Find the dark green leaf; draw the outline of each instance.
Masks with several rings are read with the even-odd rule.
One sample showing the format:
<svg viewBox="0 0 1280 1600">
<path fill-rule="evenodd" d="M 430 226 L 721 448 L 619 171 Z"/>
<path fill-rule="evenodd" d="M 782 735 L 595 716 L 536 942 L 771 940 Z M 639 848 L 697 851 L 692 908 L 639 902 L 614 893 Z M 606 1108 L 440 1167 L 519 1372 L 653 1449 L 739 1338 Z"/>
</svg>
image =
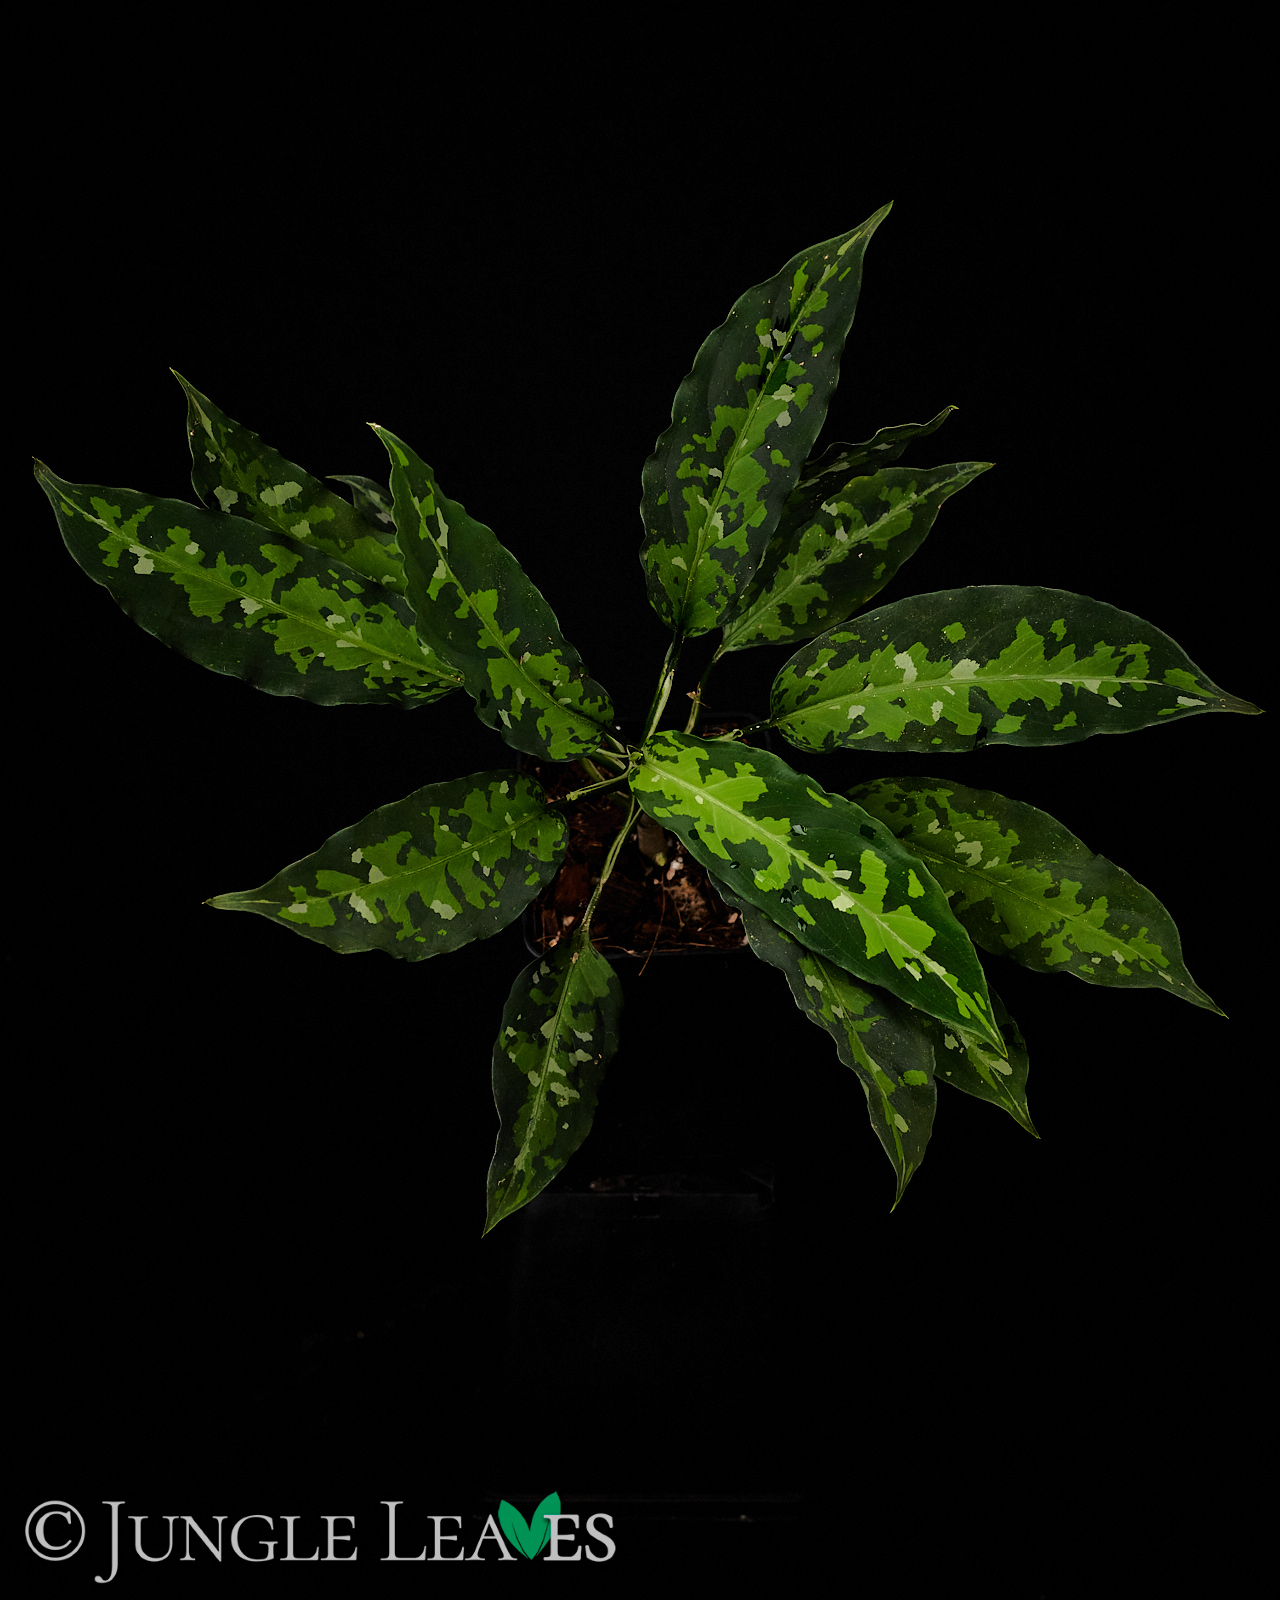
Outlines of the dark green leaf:
<svg viewBox="0 0 1280 1600">
<path fill-rule="evenodd" d="M 338 557 L 347 567 L 387 588 L 404 593 L 405 578 L 398 551 L 388 535 L 375 533 L 358 510 L 306 471 L 263 442 L 258 435 L 227 416 L 175 371 L 188 401 L 188 431 L 193 463 L 192 482 L 196 495 L 205 507 L 233 513 L 285 534 L 302 545 Z"/>
<path fill-rule="evenodd" d="M 1221 690 L 1159 628 L 1113 606 L 1054 588 L 975 586 L 906 598 L 833 628 L 804 646 L 783 667 L 772 688 L 773 724 L 800 749 L 970 750 L 982 741 L 1033 746 L 1073 742 L 1093 734 L 1124 732 L 1207 711 L 1258 712 L 1258 708 Z"/>
<path fill-rule="evenodd" d="M 344 483 L 351 487 L 353 507 L 361 518 L 374 529 L 379 540 L 393 549 L 398 564 L 401 560 L 396 544 L 392 499 L 389 489 L 372 479 L 358 475 L 330 474 L 330 480 Z"/>
<path fill-rule="evenodd" d="M 727 607 L 745 591 L 786 501 L 817 438 L 838 379 L 839 363 L 856 308 L 866 244 L 891 207 L 884 206 L 853 230 L 797 254 L 776 276 L 739 296 L 724 323 L 707 337 L 674 399 L 670 424 L 643 468 L 641 513 L 645 530 L 641 553 L 651 604 L 672 629 L 691 638 L 718 626 Z"/>
<path fill-rule="evenodd" d="M 492 1084 L 501 1125 L 488 1178 L 487 1231 L 533 1199 L 558 1174 L 589 1133 L 605 1068 L 617 1049 L 617 1025 L 622 999 L 621 987 L 611 964 L 590 945 L 588 928 L 582 927 L 545 957 L 536 959 L 517 977 L 506 1005 L 492 1060 Z"/>
<path fill-rule="evenodd" d="M 949 1030 L 883 991 L 866 988 L 841 967 L 805 947 L 755 907 L 731 896 L 741 908 L 752 952 L 784 973 L 798 1008 L 811 1021 L 833 1036 L 841 1062 L 856 1074 L 865 1092 L 871 1124 L 894 1168 L 897 1181 L 895 1207 L 921 1161 L 931 1133 L 935 1110 L 934 1047 L 919 1025 L 922 1019 L 931 1022 L 939 1039 Z M 984 1052 L 985 1060 L 1001 1060 L 990 1052 Z"/>
<path fill-rule="evenodd" d="M 613 706 L 602 687 L 588 676 L 578 653 L 564 640 L 551 607 L 489 528 L 469 517 L 462 505 L 443 496 L 432 471 L 407 445 L 386 430 L 372 425 L 389 452 L 397 533 L 420 633 L 440 656 L 459 668 L 481 719 L 515 748 L 559 761 L 596 751 L 613 723 Z"/>
<path fill-rule="evenodd" d="M 515 919 L 553 877 L 566 848 L 567 826 L 561 812 L 549 806 L 538 783 L 513 771 L 493 771 L 423 787 L 331 836 L 318 850 L 282 870 L 258 889 L 220 895 L 206 902 L 218 909 L 255 912 L 343 954 L 375 949 L 419 961 L 490 936 Z"/>
<path fill-rule="evenodd" d="M 803 491 L 817 488 L 826 496 L 821 486 L 835 487 L 862 473 L 873 473 L 896 461 L 912 442 L 933 434 L 958 407 L 948 405 L 926 424 L 896 425 L 878 430 L 871 439 L 858 443 L 833 443 L 819 455 L 811 456 L 804 467 L 796 489 Z"/>
<path fill-rule="evenodd" d="M 944 501 L 993 464 L 968 461 L 932 469 L 890 467 L 837 484 L 829 482 L 793 491 L 741 611 L 726 626 L 718 656 L 754 646 L 802 639 L 845 619 L 881 590 L 924 541 Z"/>
<path fill-rule="evenodd" d="M 870 782 L 849 791 L 849 798 L 876 817 L 928 868 L 947 894 L 953 912 L 979 946 L 1041 972 L 1069 972 L 1086 981 L 1113 987 L 1162 987 L 1196 1005 L 1218 1012 L 1212 1000 L 1195 984 L 1184 964 L 1177 929 L 1162 903 L 1127 872 L 1091 850 L 1047 812 L 996 793 L 929 777 L 905 777 Z"/>
<path fill-rule="evenodd" d="M 968 937 L 951 913 L 940 887 L 884 826 L 847 800 L 830 794 L 768 752 L 725 741 L 708 741 L 673 732 L 653 735 L 631 777 L 631 789 L 645 810 L 678 835 L 697 860 L 730 890 L 756 906 L 811 950 L 867 981 L 1002 1048 L 991 1017 L 983 972 Z"/>
<path fill-rule="evenodd" d="M 965 1035 L 920 1012 L 914 1012 L 915 1023 L 934 1040 L 935 1080 L 1005 1109 L 1021 1127 L 1038 1138 L 1028 1110 L 1026 1092 L 1029 1062 L 1025 1039 L 994 989 L 988 988 L 996 1019 L 1008 1056 L 1002 1057 L 988 1050 L 970 1035 Z"/>
<path fill-rule="evenodd" d="M 67 483 L 37 461 L 36 475 L 50 500 L 67 547 L 86 574 L 105 587 L 137 625 L 192 660 L 272 694 L 295 696 L 321 704 L 395 704 L 411 707 L 434 701 L 461 685 L 461 675 L 420 643 L 409 603 L 328 555 L 282 538 L 253 521 L 123 489 Z"/>
</svg>

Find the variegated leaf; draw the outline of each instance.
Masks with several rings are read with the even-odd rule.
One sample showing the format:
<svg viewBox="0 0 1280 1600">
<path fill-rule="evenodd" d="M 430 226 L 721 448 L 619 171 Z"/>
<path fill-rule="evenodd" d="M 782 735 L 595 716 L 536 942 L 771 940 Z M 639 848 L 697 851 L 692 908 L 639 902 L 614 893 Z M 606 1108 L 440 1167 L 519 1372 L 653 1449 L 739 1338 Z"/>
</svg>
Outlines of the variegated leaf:
<svg viewBox="0 0 1280 1600">
<path fill-rule="evenodd" d="M 989 790 L 975 789 L 947 780 L 913 776 L 869 782 L 849 791 L 849 797 L 883 823 L 924 864 L 946 892 L 954 914 L 982 949 L 1009 956 L 1038 972 L 1069 972 L 1088 982 L 1113 987 L 1162 987 L 1199 1007 L 1220 1010 L 1195 983 L 1184 965 L 1178 931 L 1162 902 L 1124 870 L 1093 851 L 1047 812 Z"/>
<path fill-rule="evenodd" d="M 1001 1058 L 978 1041 L 918 1011 L 913 1013 L 916 1024 L 934 1040 L 935 1080 L 1003 1108 L 1024 1130 L 1039 1138 L 1030 1117 L 1026 1095 L 1029 1061 L 1025 1038 L 994 989 L 988 989 L 1007 1055 Z"/>
<path fill-rule="evenodd" d="M 932 1130 L 936 1103 L 934 1048 L 930 1038 L 917 1023 L 922 1015 L 882 990 L 869 989 L 836 964 L 805 947 L 754 906 L 739 900 L 752 952 L 784 973 L 799 1011 L 834 1038 L 840 1061 L 855 1073 L 865 1092 L 871 1124 L 894 1168 L 896 1179 L 895 1207 L 921 1161 Z M 941 1037 L 944 1025 L 929 1018 Z"/>
<path fill-rule="evenodd" d="M 724 323 L 707 337 L 674 399 L 670 424 L 643 468 L 641 513 L 645 532 L 641 552 L 651 604 L 672 629 L 688 638 L 712 630 L 749 583 L 784 505 L 816 440 L 838 380 L 839 362 L 856 309 L 866 244 L 891 207 L 885 205 L 855 229 L 798 253 L 776 276 L 739 296 Z"/>
<path fill-rule="evenodd" d="M 398 562 L 402 563 L 395 541 L 395 529 L 392 499 L 389 489 L 374 480 L 360 475 L 334 474 L 329 479 L 347 484 L 352 489 L 352 504 L 358 515 L 374 529 L 379 540 L 392 548 Z"/>
<path fill-rule="evenodd" d="M 858 443 L 834 443 L 806 462 L 796 488 L 805 491 L 817 488 L 825 498 L 826 490 L 837 487 L 856 475 L 873 473 L 895 462 L 912 442 L 935 432 L 958 407 L 949 404 L 927 423 L 900 425 L 879 429 L 869 440 Z"/>
<path fill-rule="evenodd" d="M 677 834 L 696 859 L 731 891 L 753 904 L 810 949 L 865 980 L 1001 1048 L 991 1015 L 983 972 L 968 937 L 952 915 L 940 887 L 887 829 L 850 801 L 829 793 L 770 753 L 724 740 L 708 741 L 669 731 L 652 736 L 631 776 L 631 788 L 644 810 Z"/>
<path fill-rule="evenodd" d="M 363 577 L 331 556 L 281 538 L 254 521 L 124 489 L 67 483 L 36 461 L 36 475 L 53 506 L 64 541 L 77 563 L 146 631 L 189 658 L 217 672 L 237 677 L 268 693 L 298 697 L 321 704 L 395 704 L 412 707 L 434 701 L 461 685 L 462 675 L 420 643 L 408 601 Z"/>
<path fill-rule="evenodd" d="M 992 463 L 966 462 L 930 469 L 888 467 L 837 486 L 829 481 L 793 491 L 741 611 L 724 627 L 724 640 L 716 656 L 758 645 L 799 640 L 831 627 L 856 611 L 888 584 L 901 565 L 917 550 L 931 528 L 944 501 L 990 467 Z"/>
<path fill-rule="evenodd" d="M 613 723 L 613 707 L 605 690 L 588 675 L 576 650 L 565 640 L 549 604 L 489 528 L 468 516 L 462 505 L 443 496 L 432 471 L 405 443 L 383 428 L 371 425 L 389 452 L 397 534 L 420 632 L 438 654 L 460 670 L 480 718 L 517 749 L 559 761 L 596 751 Z"/>
<path fill-rule="evenodd" d="M 983 741 L 1021 745 L 1070 743 L 1096 733 L 1119 733 L 1207 711 L 1258 712 L 1258 708 L 1219 689 L 1172 639 L 1151 624 L 1108 604 L 1057 589 L 1010 586 L 975 586 L 910 597 L 834 627 L 797 651 L 778 674 L 771 694 L 773 724 L 796 748 L 825 751 L 847 748 L 966 751 Z"/>
<path fill-rule="evenodd" d="M 318 850 L 287 867 L 257 889 L 220 895 L 206 902 L 218 909 L 254 912 L 343 954 L 376 949 L 408 960 L 422 960 L 492 935 L 516 918 L 554 876 L 566 848 L 567 824 L 534 780 L 513 771 L 493 771 L 426 786 L 331 836 Z"/>
<path fill-rule="evenodd" d="M 304 546 L 335 556 L 349 567 L 386 588 L 404 593 L 405 577 L 391 528 L 379 533 L 355 507 L 224 413 L 174 370 L 188 400 L 188 436 L 193 460 L 192 485 L 203 506 L 244 517 L 286 535 Z"/>
<path fill-rule="evenodd" d="M 532 962 L 516 979 L 506 1005 L 492 1059 L 492 1082 L 500 1128 L 488 1176 L 486 1232 L 534 1198 L 560 1171 L 589 1133 L 605 1068 L 616 1051 L 618 1019 L 622 1001 L 621 985 L 610 963 L 593 948 L 585 925 L 548 955 Z"/>
</svg>

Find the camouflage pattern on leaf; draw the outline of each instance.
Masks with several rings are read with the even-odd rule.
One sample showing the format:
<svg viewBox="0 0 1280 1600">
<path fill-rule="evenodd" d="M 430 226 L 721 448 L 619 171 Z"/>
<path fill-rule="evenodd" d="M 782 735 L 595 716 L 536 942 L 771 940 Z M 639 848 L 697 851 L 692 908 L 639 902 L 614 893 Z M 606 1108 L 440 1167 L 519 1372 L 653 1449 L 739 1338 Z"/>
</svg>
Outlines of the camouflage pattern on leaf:
<svg viewBox="0 0 1280 1600">
<path fill-rule="evenodd" d="M 604 1070 L 617 1049 L 617 1028 L 622 999 L 621 986 L 611 964 L 590 945 L 589 929 L 580 926 L 572 938 L 530 964 L 516 979 L 506 1005 L 492 1060 L 492 1084 L 501 1126 L 488 1176 L 486 1232 L 534 1198 L 559 1172 L 590 1131 Z"/>
<path fill-rule="evenodd" d="M 971 1036 L 963 1034 L 920 1012 L 914 1012 L 914 1020 L 934 1041 L 935 1081 L 947 1084 L 963 1092 L 1001 1107 L 1025 1130 L 1038 1138 L 1028 1110 L 1026 1092 L 1029 1062 L 1025 1039 L 995 990 L 988 987 L 996 1019 L 1008 1056 L 1001 1057 L 986 1049 Z"/>
<path fill-rule="evenodd" d="M 880 820 L 931 872 L 948 896 L 953 912 L 978 946 L 1040 972 L 1069 972 L 1087 982 L 1113 987 L 1161 987 L 1199 1007 L 1219 1011 L 1210 998 L 1197 986 L 1184 965 L 1178 931 L 1163 904 L 1127 872 L 1091 850 L 1054 817 L 1026 803 L 945 780 L 914 776 L 869 782 L 849 791 L 849 798 Z"/>
<path fill-rule="evenodd" d="M 430 467 L 393 434 L 371 423 L 392 459 L 391 483 L 398 541 L 421 634 L 441 657 L 458 667 L 481 720 L 519 750 L 561 761 L 598 750 L 613 721 L 613 707 L 603 687 L 589 677 L 578 653 L 564 639 L 553 611 L 514 558 L 488 527 L 469 517 L 462 505 L 443 496 Z"/>
<path fill-rule="evenodd" d="M 808 949 L 751 904 L 735 899 L 741 907 L 750 947 L 758 957 L 783 971 L 799 1011 L 834 1038 L 840 1061 L 855 1073 L 865 1093 L 871 1124 L 896 1174 L 895 1208 L 921 1161 L 932 1130 L 936 1103 L 934 1048 L 930 1037 L 918 1025 L 923 1015 L 883 991 L 867 988 L 839 966 Z M 944 1026 L 930 1018 L 940 1037 Z"/>
<path fill-rule="evenodd" d="M 407 584 L 392 530 L 376 530 L 357 508 L 327 488 L 325 484 L 263 442 L 258 435 L 227 416 L 175 371 L 188 401 L 188 432 L 193 464 L 192 485 L 203 506 L 238 515 L 289 536 L 300 544 L 336 557 L 347 566 L 384 587 L 402 593 Z"/>
<path fill-rule="evenodd" d="M 218 909 L 254 912 L 343 954 L 376 949 L 408 960 L 422 960 L 490 936 L 515 919 L 555 875 L 567 844 L 567 824 L 535 781 L 513 771 L 493 771 L 426 786 L 331 836 L 318 850 L 287 867 L 258 889 L 220 895 L 206 902 Z"/>
<path fill-rule="evenodd" d="M 726 626 L 718 656 L 754 646 L 803 639 L 842 621 L 882 590 L 927 536 L 943 502 L 993 464 L 968 461 L 931 469 L 888 467 L 868 476 L 854 477 L 838 487 L 829 484 L 793 491 L 741 611 Z"/>
<path fill-rule="evenodd" d="M 320 704 L 394 704 L 410 708 L 439 699 L 461 685 L 461 674 L 420 644 L 409 602 L 327 555 L 284 539 L 250 520 L 124 489 L 65 482 L 37 461 L 36 475 L 52 504 L 65 544 L 83 571 L 106 588 L 137 625 L 193 661 L 275 695 L 294 696 Z"/>
<path fill-rule="evenodd" d="M 1097 733 L 1120 733 L 1208 711 L 1257 712 L 1258 708 L 1217 688 L 1170 637 L 1149 623 L 1110 605 L 1057 589 L 1010 586 L 975 586 L 910 597 L 833 628 L 797 651 L 777 675 L 771 697 L 773 725 L 800 750 L 829 751 L 840 748 L 967 751 L 979 744 L 1049 745 L 1073 742 Z"/>
<path fill-rule="evenodd" d="M 709 741 L 669 731 L 652 736 L 631 776 L 631 789 L 645 811 L 678 835 L 695 858 L 732 892 L 756 906 L 807 947 L 863 979 L 1002 1048 L 991 1017 L 983 971 L 968 936 L 951 913 L 941 889 L 914 856 L 899 845 L 887 829 L 850 801 L 828 793 L 770 753 L 725 740 Z"/>
<path fill-rule="evenodd" d="M 745 592 L 785 503 L 816 440 L 838 380 L 840 359 L 856 309 L 866 244 L 891 207 L 886 205 L 853 230 L 800 252 L 771 279 L 741 294 L 724 323 L 706 338 L 673 401 L 672 420 L 643 468 L 641 513 L 644 529 L 641 553 L 651 605 L 672 629 L 690 638 L 718 626 L 726 609 Z"/>
</svg>

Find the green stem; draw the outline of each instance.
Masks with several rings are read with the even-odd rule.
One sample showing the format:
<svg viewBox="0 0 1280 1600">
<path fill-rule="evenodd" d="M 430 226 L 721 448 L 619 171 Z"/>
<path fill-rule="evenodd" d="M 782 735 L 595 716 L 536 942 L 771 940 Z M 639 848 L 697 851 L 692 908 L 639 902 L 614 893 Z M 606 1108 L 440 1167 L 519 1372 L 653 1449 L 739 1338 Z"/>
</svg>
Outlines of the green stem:
<svg viewBox="0 0 1280 1600">
<path fill-rule="evenodd" d="M 634 822 L 640 808 L 636 800 L 632 798 L 626 821 L 613 841 L 585 912 L 579 932 L 584 941 L 589 940 L 590 923 L 602 889 L 612 871 L 621 847 Z"/>
<path fill-rule="evenodd" d="M 615 786 L 625 781 L 629 777 L 629 772 L 625 771 L 612 777 L 603 778 L 599 781 L 574 790 L 548 803 L 556 805 L 563 805 L 577 800 L 583 796 L 593 792 Z"/>
<path fill-rule="evenodd" d="M 703 672 L 702 678 L 692 696 L 692 707 L 684 731 L 688 735 L 694 734 L 703 706 L 704 690 L 715 664 L 720 658 L 721 651 L 717 651 Z"/>
<path fill-rule="evenodd" d="M 674 679 L 676 667 L 683 642 L 683 634 L 676 633 L 668 647 L 655 694 L 647 719 L 641 743 L 645 743 L 655 730 L 668 700 Z"/>
</svg>

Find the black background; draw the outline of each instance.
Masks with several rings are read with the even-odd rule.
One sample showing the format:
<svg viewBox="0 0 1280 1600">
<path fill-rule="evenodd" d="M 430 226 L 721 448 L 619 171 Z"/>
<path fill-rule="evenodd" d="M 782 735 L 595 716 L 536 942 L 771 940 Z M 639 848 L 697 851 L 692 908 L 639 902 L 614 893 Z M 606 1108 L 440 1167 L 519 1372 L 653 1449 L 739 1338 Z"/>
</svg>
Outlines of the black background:
<svg viewBox="0 0 1280 1600">
<path fill-rule="evenodd" d="M 866 256 L 863 291 L 821 444 L 960 408 L 907 462 L 991 461 L 882 598 L 972 583 L 1044 584 L 1097 597 L 1155 622 L 1228 691 L 1267 704 L 1258 651 L 1268 499 L 1250 480 L 1260 438 L 1247 388 L 1261 262 L 1244 128 L 1169 89 L 1124 96 L 1101 65 L 1041 80 L 978 66 L 940 93 L 844 62 L 834 96 L 768 86 L 767 57 L 741 44 L 734 96 L 705 96 L 655 55 L 579 71 L 543 42 L 493 76 L 479 32 L 465 63 L 378 47 L 376 70 L 346 60 L 343 85 L 186 60 L 109 100 L 60 90 L 59 139 L 31 146 L 14 182 L 24 235 L 12 538 L 34 587 L 20 642 L 10 971 L 14 1025 L 18 1514 L 47 1497 L 150 1513 L 379 1513 L 380 1499 L 403 1499 L 406 1521 L 521 1496 L 714 1495 L 736 1517 L 751 1495 L 793 1495 L 794 1521 L 626 1524 L 612 1568 L 812 1572 L 836 1558 L 859 1593 L 1108 1593 L 1118 1571 L 1238 1556 L 1254 1503 L 1229 1463 L 1253 1400 L 1253 1168 L 1263 1152 L 1260 720 L 1218 715 L 1048 750 L 989 749 L 968 758 L 789 757 L 835 790 L 877 773 L 937 771 L 1038 804 L 1158 893 L 1180 926 L 1188 967 L 1230 1022 L 1153 991 L 1112 992 L 997 964 L 992 977 L 1029 1040 L 1036 1143 L 994 1108 L 943 1090 L 928 1158 L 899 1209 L 856 1082 L 794 1008 L 780 975 L 747 957 L 623 964 L 622 1043 L 580 1162 L 642 1171 L 740 1164 L 775 1174 L 771 1255 L 753 1234 L 725 1243 L 687 1338 L 681 1274 L 704 1246 L 673 1223 L 640 1330 L 608 1339 L 598 1246 L 583 1245 L 574 1315 L 508 1329 L 521 1219 L 480 1240 L 495 1131 L 488 1059 L 506 991 L 527 958 L 518 927 L 426 965 L 343 957 L 202 900 L 261 882 L 382 802 L 508 759 L 461 694 L 423 711 L 312 707 L 209 673 L 145 635 L 71 562 L 25 457 L 69 478 L 191 500 L 184 400 L 169 366 L 312 473 L 387 474 L 371 419 L 404 437 L 518 557 L 621 712 L 647 705 L 667 634 L 644 600 L 638 477 L 700 343 L 746 287 L 893 199 Z M 729 709 L 761 707 L 786 651 L 759 649 L 722 667 L 712 700 Z M 205 1568 L 133 1564 L 131 1580 L 176 1593 Z M 372 1537 L 358 1576 L 398 1591 L 411 1574 L 372 1565 Z M 68 1577 L 15 1548 L 34 1590 Z M 267 1594 L 296 1576 L 278 1565 L 247 1569 Z M 1188 1509 L 1215 1499 L 1212 1537 Z"/>
</svg>

